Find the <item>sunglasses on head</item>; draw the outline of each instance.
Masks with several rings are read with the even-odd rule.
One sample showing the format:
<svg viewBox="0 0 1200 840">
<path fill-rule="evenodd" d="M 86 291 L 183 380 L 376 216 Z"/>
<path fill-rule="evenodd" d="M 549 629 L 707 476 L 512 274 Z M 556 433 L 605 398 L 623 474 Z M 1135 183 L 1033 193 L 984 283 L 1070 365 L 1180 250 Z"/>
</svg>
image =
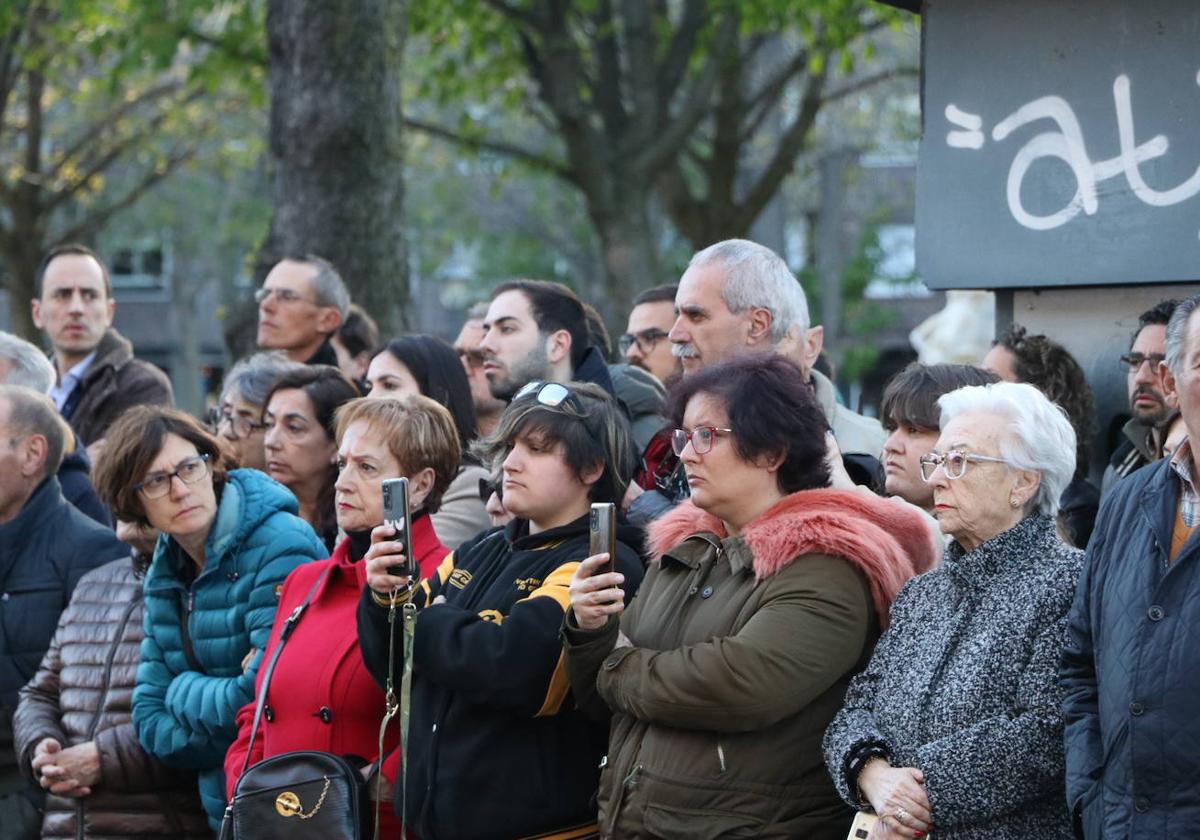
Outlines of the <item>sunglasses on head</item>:
<svg viewBox="0 0 1200 840">
<path fill-rule="evenodd" d="M 533 381 L 521 388 L 514 397 L 514 402 L 533 393 L 537 402 L 541 405 L 553 408 L 563 408 L 577 416 L 586 416 L 587 412 L 581 400 L 566 386 L 557 382 L 547 382 Z"/>
</svg>

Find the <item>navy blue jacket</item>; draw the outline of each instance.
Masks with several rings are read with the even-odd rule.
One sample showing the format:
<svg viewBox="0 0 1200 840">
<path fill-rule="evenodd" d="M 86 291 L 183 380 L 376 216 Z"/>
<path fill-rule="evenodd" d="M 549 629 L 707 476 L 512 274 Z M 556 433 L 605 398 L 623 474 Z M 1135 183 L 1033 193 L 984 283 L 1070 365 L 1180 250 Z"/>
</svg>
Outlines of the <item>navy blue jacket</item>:
<svg viewBox="0 0 1200 840">
<path fill-rule="evenodd" d="M 1165 458 L 1134 473 L 1114 486 L 1100 509 L 1070 616 L 1061 676 L 1066 693 L 1064 707 L 1068 805 L 1087 838 L 1157 838 L 1197 836 L 1200 831 L 1200 537 L 1195 533 L 1169 568 L 1167 563 L 1181 482 Z"/>
<path fill-rule="evenodd" d="M 65 456 L 57 474 L 65 499 L 90 518 L 111 529 L 113 523 L 111 514 L 98 497 L 90 480 L 91 462 L 80 442 L 74 451 Z"/>
<path fill-rule="evenodd" d="M 17 693 L 35 673 L 55 631 L 61 611 L 66 607 L 77 582 L 85 573 L 112 560 L 128 556 L 129 548 L 117 540 L 113 532 L 81 513 L 64 499 L 58 480 L 52 476 L 41 483 L 15 518 L 0 526 L 0 793 L 10 792 L 25 783 L 17 780 L 16 762 L 12 744 L 11 719 L 17 704 Z"/>
</svg>

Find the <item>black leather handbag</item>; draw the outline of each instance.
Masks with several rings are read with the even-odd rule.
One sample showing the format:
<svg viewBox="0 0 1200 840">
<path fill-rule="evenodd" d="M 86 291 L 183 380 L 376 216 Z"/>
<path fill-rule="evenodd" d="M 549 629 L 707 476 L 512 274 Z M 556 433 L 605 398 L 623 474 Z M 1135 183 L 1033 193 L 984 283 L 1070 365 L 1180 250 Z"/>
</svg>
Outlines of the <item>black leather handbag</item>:
<svg viewBox="0 0 1200 840">
<path fill-rule="evenodd" d="M 231 800 L 226 808 L 220 834 L 221 840 L 361 840 L 369 835 L 364 829 L 364 818 L 368 811 L 365 783 L 357 769 L 344 758 L 321 751 L 295 751 L 276 755 L 249 766 L 251 752 L 261 721 L 271 677 L 283 647 L 305 612 L 311 599 L 327 575 L 326 570 L 282 626 L 278 643 L 266 667 L 256 704 L 247 756 Z"/>
</svg>

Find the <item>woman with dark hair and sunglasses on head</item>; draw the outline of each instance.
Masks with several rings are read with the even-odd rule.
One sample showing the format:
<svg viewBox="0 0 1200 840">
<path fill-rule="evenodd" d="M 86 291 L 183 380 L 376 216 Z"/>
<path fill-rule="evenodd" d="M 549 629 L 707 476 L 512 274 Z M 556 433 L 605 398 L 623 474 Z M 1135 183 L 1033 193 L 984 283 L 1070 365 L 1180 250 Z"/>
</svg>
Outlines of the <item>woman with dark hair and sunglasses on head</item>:
<svg viewBox="0 0 1200 840">
<path fill-rule="evenodd" d="M 591 557 L 579 566 L 570 585 L 571 605 L 563 628 L 567 667 L 576 704 L 599 719 L 612 715 L 611 734 L 599 789 L 600 836 L 613 838 L 746 837 L 842 840 L 853 815 L 840 800 L 823 764 L 820 739 L 839 708 L 847 683 L 868 659 L 893 597 L 907 578 L 932 564 L 936 549 L 919 511 L 871 495 L 829 488 L 824 415 L 799 367 L 778 355 L 757 354 L 695 371 L 674 387 L 668 417 L 675 427 L 671 443 L 686 472 L 691 498 L 651 525 L 649 540 L 655 557 L 640 590 L 627 609 L 625 586 Z"/>
<path fill-rule="evenodd" d="M 144 585 L 145 632 L 132 702 L 132 719 L 143 748 L 167 765 L 198 772 L 201 800 L 212 828 L 218 828 L 225 804 L 222 767 L 225 753 L 237 733 L 235 715 L 249 701 L 284 579 L 299 565 L 327 554 L 311 527 L 298 517 L 295 496 L 257 470 L 228 468 L 221 441 L 183 411 L 140 405 L 124 413 L 108 431 L 108 444 L 94 468 L 96 490 L 120 520 L 153 527 L 161 532 Z"/>
<path fill-rule="evenodd" d="M 386 573 L 404 559 L 389 527 L 376 528 L 366 557 L 368 586 L 358 607 L 358 626 L 364 661 L 381 685 L 388 671 L 389 611 L 393 604 L 411 598 L 419 610 L 413 659 L 407 777 L 407 823 L 422 838 L 594 837 L 596 814 L 593 800 L 608 724 L 585 718 L 569 695 L 559 636 L 571 578 L 589 552 L 589 513 L 592 502 L 619 503 L 634 466 L 627 421 L 606 393 L 595 385 L 549 383 L 527 385 L 506 409 L 494 433 L 481 444 L 487 460 L 502 463 L 504 505 L 516 517 L 503 528 L 481 534 L 447 557 L 436 573 L 409 590 L 410 581 Z M 619 528 L 615 567 L 631 595 L 642 578 L 642 566 L 631 543 L 637 535 Z M 396 643 L 393 669 L 398 683 L 403 669 L 403 645 Z"/>
<path fill-rule="evenodd" d="M 297 498 L 301 518 L 310 524 L 331 552 L 337 542 L 338 531 L 334 501 L 334 485 L 337 479 L 337 448 L 334 425 L 335 413 L 340 406 L 359 396 L 358 388 L 336 368 L 323 365 L 311 365 L 286 373 L 277 379 L 265 398 L 263 418 L 267 473 L 289 489 Z"/>
<path fill-rule="evenodd" d="M 391 340 L 372 360 L 367 373 L 370 398 L 384 398 L 408 393 L 424 395 L 448 408 L 458 430 L 464 456 L 462 466 L 444 495 L 439 511 L 433 515 L 433 523 L 440 537 L 447 546 L 455 548 L 490 526 L 490 520 L 477 490 L 480 479 L 488 479 L 488 473 L 469 449 L 478 435 L 474 405 L 466 372 L 455 350 L 443 340 L 430 335 L 414 334 Z"/>
</svg>

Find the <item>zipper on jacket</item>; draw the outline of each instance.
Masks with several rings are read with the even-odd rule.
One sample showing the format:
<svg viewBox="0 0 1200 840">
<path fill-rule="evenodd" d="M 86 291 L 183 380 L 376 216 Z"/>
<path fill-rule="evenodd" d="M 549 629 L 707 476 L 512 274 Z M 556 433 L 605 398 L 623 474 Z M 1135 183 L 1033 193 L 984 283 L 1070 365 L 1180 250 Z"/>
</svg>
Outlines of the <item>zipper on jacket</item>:
<svg viewBox="0 0 1200 840">
<path fill-rule="evenodd" d="M 186 599 L 181 597 L 181 605 L 184 609 L 180 619 L 181 639 L 181 646 L 190 669 L 201 673 L 205 673 L 203 668 L 199 662 L 193 647 L 189 629 L 190 619 L 194 606 L 194 592 L 189 588 Z"/>
<path fill-rule="evenodd" d="M 718 735 L 716 742 L 716 750 L 721 775 L 722 774 L 726 773 L 727 769 L 725 753 L 720 735 Z"/>
<path fill-rule="evenodd" d="M 627 790 L 631 790 L 636 789 L 643 766 L 640 762 L 632 769 L 622 782 L 622 786 Z"/>
</svg>

